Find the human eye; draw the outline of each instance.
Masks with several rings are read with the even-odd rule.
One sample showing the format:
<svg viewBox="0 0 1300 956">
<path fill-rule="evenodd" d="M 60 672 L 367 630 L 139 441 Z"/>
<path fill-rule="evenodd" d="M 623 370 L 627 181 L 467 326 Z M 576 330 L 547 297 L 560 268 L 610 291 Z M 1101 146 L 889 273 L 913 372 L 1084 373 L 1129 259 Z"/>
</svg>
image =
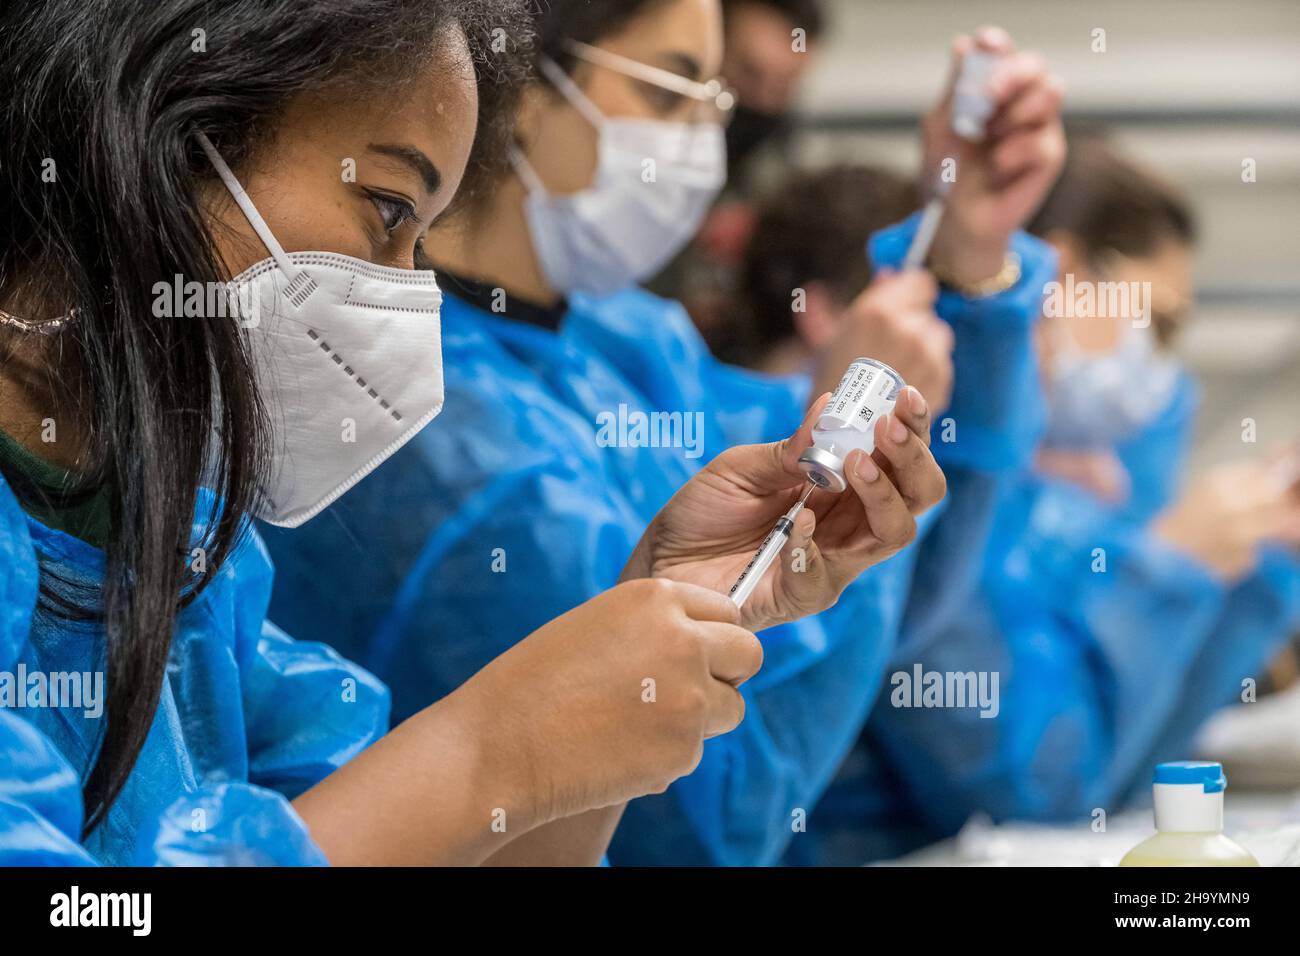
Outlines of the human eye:
<svg viewBox="0 0 1300 956">
<path fill-rule="evenodd" d="M 403 225 L 417 219 L 417 212 L 414 205 L 408 201 L 394 196 L 371 189 L 367 189 L 365 193 L 380 215 L 386 233 L 391 234 Z"/>
<path fill-rule="evenodd" d="M 638 81 L 637 85 L 643 97 L 654 110 L 661 115 L 667 116 L 677 112 L 685 102 L 686 98 L 678 93 L 644 81 Z"/>
</svg>

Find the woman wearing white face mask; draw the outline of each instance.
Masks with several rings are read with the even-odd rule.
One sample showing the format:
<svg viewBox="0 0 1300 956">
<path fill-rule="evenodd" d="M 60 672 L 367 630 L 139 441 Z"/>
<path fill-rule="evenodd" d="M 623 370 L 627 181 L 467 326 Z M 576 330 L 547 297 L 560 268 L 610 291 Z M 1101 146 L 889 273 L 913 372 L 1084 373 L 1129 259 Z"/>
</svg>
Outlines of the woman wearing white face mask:
<svg viewBox="0 0 1300 956">
<path fill-rule="evenodd" d="M 1059 251 L 1062 282 L 1057 294 L 1049 295 L 1040 340 L 1049 415 L 1038 467 L 1045 473 L 1077 483 L 1138 521 L 1160 514 L 1155 530 L 1223 576 L 1237 578 L 1251 569 L 1270 535 L 1286 535 L 1290 524 L 1288 491 L 1272 480 L 1278 470 L 1268 463 L 1240 464 L 1213 470 L 1180 495 L 1182 474 L 1198 399 L 1197 385 L 1175 356 L 1171 346 L 1191 310 L 1195 230 L 1189 208 L 1182 196 L 1149 171 L 1117 155 L 1102 138 L 1080 135 L 1073 138 L 1068 169 L 1031 226 Z"/>
<path fill-rule="evenodd" d="M 427 245 L 442 284 L 448 399 L 443 419 L 302 534 L 267 536 L 280 573 L 272 613 L 300 630 L 343 621 L 348 653 L 383 674 L 394 690 L 396 715 L 414 713 L 542 622 L 609 586 L 648 527 L 651 540 L 664 525 L 654 515 L 675 489 L 731 444 L 787 436 L 818 392 L 804 375 L 772 379 L 714 361 L 681 306 L 636 286 L 687 241 L 720 182 L 722 130 L 731 101 L 715 75 L 722 61 L 720 9 L 716 0 L 555 1 L 539 4 L 538 74 L 518 109 L 515 161 L 458 221 L 432 230 Z M 706 746 L 700 767 L 661 796 L 632 802 L 611 847 L 611 862 L 755 864 L 775 861 L 792 834 L 791 813 L 814 802 L 859 728 L 898 630 L 914 548 L 855 580 L 833 609 L 764 634 L 767 673 L 745 689 L 749 717 L 739 733 Z M 1005 120 L 987 150 L 971 151 L 971 191 L 955 200 L 950 221 L 968 226 L 971 206 L 996 213 L 974 241 L 936 243 L 954 280 L 991 287 L 970 323 L 990 326 L 1028 352 L 1027 328 L 1035 316 L 1047 252 L 1024 258 L 1024 272 L 1008 269 L 1007 241 L 1050 184 L 1060 153 L 1057 92 L 1033 60 L 1012 55 L 998 94 Z M 894 483 L 909 515 L 922 513 L 943 489 L 927 449 L 926 397 L 909 388 L 894 414 L 877 423 L 878 450 L 860 464 L 868 484 Z M 882 310 L 934 321 L 935 280 L 919 271 L 889 278 Z M 721 499 L 693 511 L 692 539 L 698 543 L 728 540 Z M 750 602 L 742 622 L 757 629 L 774 623 L 763 602 Z M 811 498 L 824 545 L 833 495 Z M 365 577 L 364 602 L 338 587 L 360 572 Z M 803 548 L 776 565 L 799 578 Z M 881 289 L 865 291 L 863 316 L 874 317 Z M 853 351 L 823 380 L 840 379 Z M 1017 165 L 992 175 L 996 155 Z M 725 590 L 735 581 L 716 577 L 707 585 Z M 986 41 L 1010 48 L 1003 34 Z"/>
<path fill-rule="evenodd" d="M 1167 347 L 1191 306 L 1192 211 L 1176 190 L 1099 139 L 1072 137 L 1065 171 L 1032 226 L 1060 250 L 1062 290 L 1074 290 L 1067 309 L 1049 293 L 1041 363 L 1051 426 L 1035 469 L 1029 462 L 1000 495 L 984 558 L 984 574 L 925 660 L 927 670 L 999 674 L 1000 706 L 994 720 L 967 709 L 876 708 L 856 771 L 872 781 L 888 770 L 909 802 L 909 812 L 882 819 L 813 819 L 834 847 L 851 846 L 851 837 L 880 839 L 910 822 L 918 845 L 956 831 L 973 813 L 1008 819 L 1079 822 L 1102 806 L 1111 813 L 1144 794 L 1153 764 L 1192 754 L 1198 729 L 1213 712 L 1238 700 L 1245 680 L 1258 681 L 1300 623 L 1300 486 L 1295 461 L 1251 461 L 1218 467 L 1179 492 L 1195 406 L 1195 386 Z M 1137 283 L 1127 306 L 1094 283 Z"/>
<path fill-rule="evenodd" d="M 517 76 L 475 82 L 496 26 L 521 14 L 499 0 L 339 0 L 306 19 L 296 4 L 68 1 L 9 5 L 0 16 L 0 137 L 13 147 L 0 173 L 0 673 L 87 675 L 81 703 L 0 699 L 0 863 L 478 863 L 558 819 L 662 789 L 696 763 L 704 739 L 732 730 L 744 714 L 738 687 L 759 668 L 761 648 L 724 595 L 683 581 L 735 576 L 772 524 L 770 498 L 798 485 L 797 453 L 810 442 L 808 425 L 786 444 L 733 449 L 714 463 L 706 481 L 689 482 L 604 593 L 539 627 L 455 690 L 388 733 L 388 689 L 322 644 L 293 642 L 265 618 L 272 569 L 245 516 L 293 529 L 348 492 L 442 410 L 439 282 L 424 266 L 424 234 L 456 194 L 475 141 L 491 156 L 499 111 Z M 810 574 L 774 575 L 757 606 L 777 622 L 819 609 L 864 567 L 907 539 L 912 517 L 890 480 L 842 497 L 817 545 L 808 544 Z M 727 541 L 693 537 L 693 508 L 730 521 Z M 58 174 L 32 203 L 30 177 L 50 156 Z M 187 56 L 192 23 L 204 23 L 210 53 Z M 107 80 L 127 65 L 135 81 L 125 91 Z M 308 636 L 334 639 L 343 621 Z"/>
<path fill-rule="evenodd" d="M 289 4 L 99 1 L 6 4 L 0 18 L 0 135 L 8 149 L 0 177 L 0 673 L 71 674 L 81 685 L 74 697 L 0 701 L 0 864 L 312 863 L 367 858 L 346 835 L 350 826 L 370 833 L 372 860 L 394 859 L 405 840 L 354 811 L 348 787 L 393 794 L 381 781 L 404 745 L 464 780 L 453 724 L 432 716 L 421 730 L 375 745 L 386 728 L 387 692 L 374 678 L 318 644 L 293 642 L 264 620 L 271 568 L 246 526 L 248 512 L 293 526 L 341 493 L 436 413 L 442 404 L 437 333 L 439 293 L 432 274 L 412 272 L 425 222 L 446 208 L 467 165 L 478 102 L 474 64 L 501 7 L 466 2 L 337 3 L 311 19 Z M 426 829 L 416 840 L 426 860 L 472 860 L 483 841 L 450 799 L 451 826 Z M 356 124 L 346 105 L 380 97 L 401 102 L 408 111 Z M 331 775 L 373 743 L 371 769 Z M 190 29 L 202 23 L 210 52 L 189 55 Z M 355 160 L 356 177 L 340 177 L 335 152 Z M 412 791 L 436 797 L 432 781 L 412 780 Z M 54 172 L 43 186 L 29 174 L 44 163 Z M 484 113 L 492 116 L 495 88 L 484 85 Z M 421 108 L 436 88 L 443 109 Z M 108 79 L 125 71 L 133 82 L 122 88 Z"/>
<path fill-rule="evenodd" d="M 1193 223 L 1180 197 L 1147 173 L 1124 162 L 1094 137 L 1076 136 L 1067 172 L 1035 219 L 1033 228 L 1059 251 L 1061 281 L 1047 300 L 1039 339 L 1050 415 L 1039 464 L 1047 471 L 1075 477 L 1102 497 L 1148 515 L 1169 499 L 1185 447 L 1186 429 L 1195 405 L 1195 386 L 1168 349 L 1189 310 L 1192 293 Z M 1120 461 L 1122 455 L 1130 459 L 1127 469 Z"/>
</svg>

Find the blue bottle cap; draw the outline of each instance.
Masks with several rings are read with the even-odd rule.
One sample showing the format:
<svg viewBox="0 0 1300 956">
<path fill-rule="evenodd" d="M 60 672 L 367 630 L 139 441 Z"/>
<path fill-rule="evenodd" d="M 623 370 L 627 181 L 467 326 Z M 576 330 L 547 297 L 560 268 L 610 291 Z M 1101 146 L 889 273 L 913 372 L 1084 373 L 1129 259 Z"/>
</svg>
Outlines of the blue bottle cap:
<svg viewBox="0 0 1300 956">
<path fill-rule="evenodd" d="M 1165 762 L 1156 766 L 1153 779 L 1154 784 L 1202 784 L 1205 793 L 1221 792 L 1225 790 L 1227 781 L 1220 762 L 1196 761 Z"/>
</svg>

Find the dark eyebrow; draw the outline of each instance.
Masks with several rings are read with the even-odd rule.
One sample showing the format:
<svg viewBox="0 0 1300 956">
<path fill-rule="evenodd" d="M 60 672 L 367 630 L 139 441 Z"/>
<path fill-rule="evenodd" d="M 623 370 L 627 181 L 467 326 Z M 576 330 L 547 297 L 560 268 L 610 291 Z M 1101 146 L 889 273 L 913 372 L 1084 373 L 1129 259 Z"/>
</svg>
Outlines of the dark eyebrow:
<svg viewBox="0 0 1300 956">
<path fill-rule="evenodd" d="M 404 144 L 372 144 L 366 148 L 370 151 L 396 159 L 404 163 L 419 175 L 430 193 L 438 193 L 442 183 L 441 174 L 425 153 L 413 146 Z"/>
<path fill-rule="evenodd" d="M 697 80 L 701 77 L 702 66 L 698 60 L 685 52 L 674 51 L 662 55 L 659 59 L 667 68 L 673 72 L 692 80 Z"/>
</svg>

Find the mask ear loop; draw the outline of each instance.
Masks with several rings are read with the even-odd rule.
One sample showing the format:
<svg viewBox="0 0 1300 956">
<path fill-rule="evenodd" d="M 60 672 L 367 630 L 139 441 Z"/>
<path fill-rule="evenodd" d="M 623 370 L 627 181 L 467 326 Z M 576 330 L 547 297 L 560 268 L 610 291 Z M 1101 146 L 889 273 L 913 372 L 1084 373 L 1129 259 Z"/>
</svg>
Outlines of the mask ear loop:
<svg viewBox="0 0 1300 956">
<path fill-rule="evenodd" d="M 513 168 L 530 195 L 546 196 L 548 192 L 535 170 L 521 149 L 516 144 L 511 144 L 508 148 L 508 158 Z"/>
<path fill-rule="evenodd" d="M 544 56 L 538 60 L 538 69 L 578 112 L 594 127 L 599 130 L 607 118 L 565 71 L 554 60 Z"/>
<path fill-rule="evenodd" d="M 234 200 L 279 267 L 291 280 L 282 292 L 294 306 L 299 307 L 313 294 L 317 287 L 315 282 L 307 272 L 294 265 L 276 239 L 237 178 L 205 134 L 200 131 L 195 134 L 199 143 Z"/>
<path fill-rule="evenodd" d="M 604 125 L 606 118 L 595 105 L 554 60 L 542 56 L 538 62 L 538 69 L 572 106 L 598 131 Z M 520 149 L 512 144 L 508 151 L 509 161 L 530 195 L 547 196 L 549 192 L 534 168 Z"/>
</svg>

